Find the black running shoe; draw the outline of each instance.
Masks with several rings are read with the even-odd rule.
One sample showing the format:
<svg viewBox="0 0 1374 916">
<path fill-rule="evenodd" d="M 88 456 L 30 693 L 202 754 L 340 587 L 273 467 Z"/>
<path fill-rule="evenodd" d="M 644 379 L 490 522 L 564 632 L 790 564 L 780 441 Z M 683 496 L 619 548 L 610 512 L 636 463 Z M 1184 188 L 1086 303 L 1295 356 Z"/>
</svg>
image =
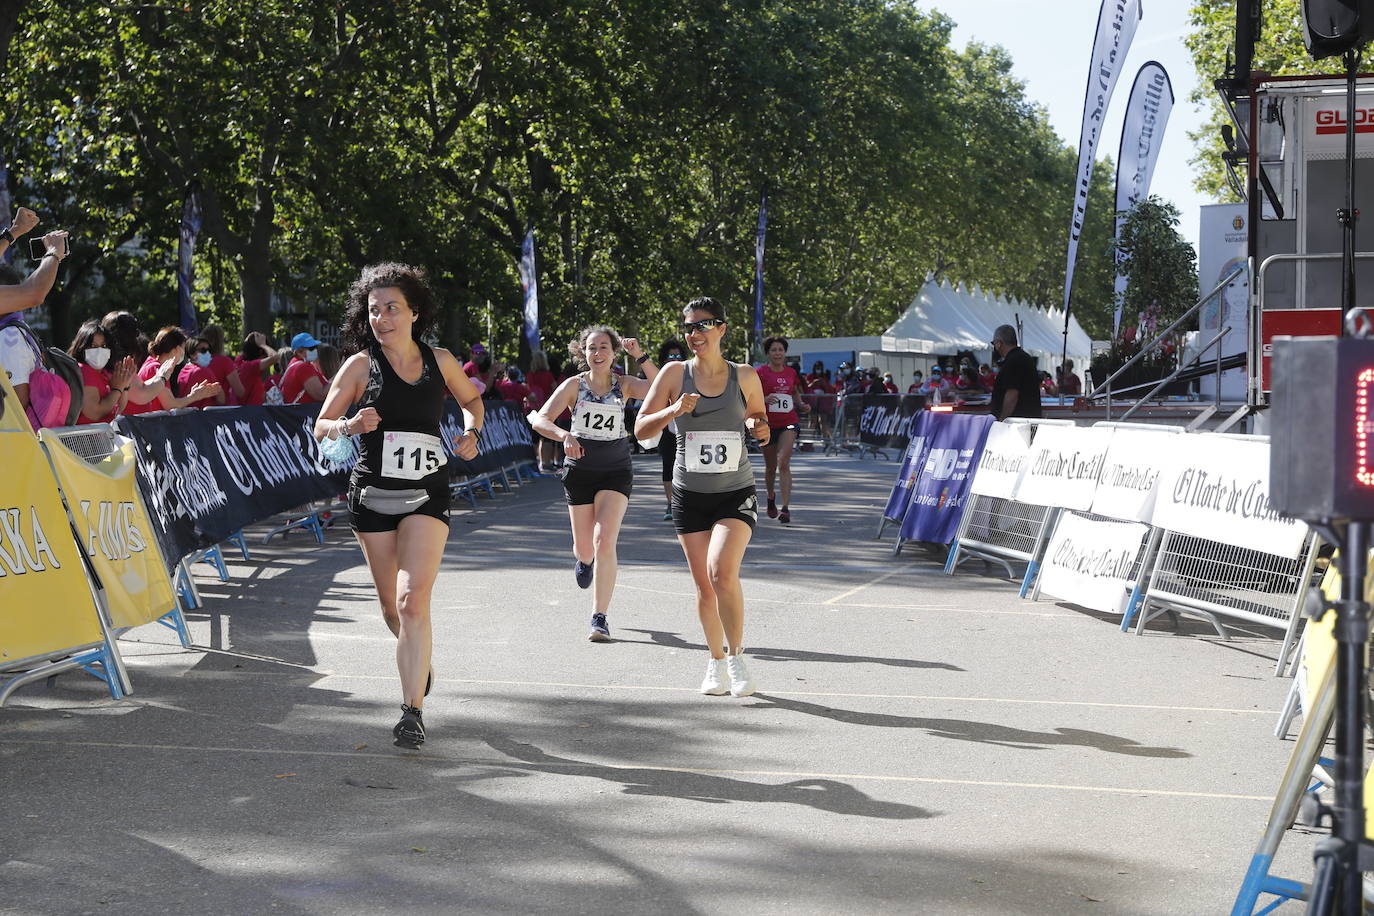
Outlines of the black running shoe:
<svg viewBox="0 0 1374 916">
<path fill-rule="evenodd" d="M 594 613 L 591 618 L 590 631 L 588 635 L 589 641 L 598 642 L 605 642 L 610 640 L 610 633 L 606 615 L 599 613 Z"/>
<path fill-rule="evenodd" d="M 579 588 L 586 589 L 592 584 L 593 578 L 593 574 L 595 559 L 589 563 L 584 563 L 579 560 L 576 561 L 574 571 L 577 584 Z"/>
<path fill-rule="evenodd" d="M 422 718 L 422 711 L 418 708 L 402 704 L 403 715 L 393 729 L 394 742 L 395 746 L 408 749 L 418 749 L 423 743 L 426 736 Z"/>
<path fill-rule="evenodd" d="M 780 523 L 785 524 L 790 524 L 791 518 L 790 510 L 788 507 L 784 506 L 779 513 L 778 516 Z"/>
<path fill-rule="evenodd" d="M 767 514 L 769 518 L 774 518 L 778 517 L 778 511 L 774 497 L 770 496 L 767 499 Z"/>
</svg>

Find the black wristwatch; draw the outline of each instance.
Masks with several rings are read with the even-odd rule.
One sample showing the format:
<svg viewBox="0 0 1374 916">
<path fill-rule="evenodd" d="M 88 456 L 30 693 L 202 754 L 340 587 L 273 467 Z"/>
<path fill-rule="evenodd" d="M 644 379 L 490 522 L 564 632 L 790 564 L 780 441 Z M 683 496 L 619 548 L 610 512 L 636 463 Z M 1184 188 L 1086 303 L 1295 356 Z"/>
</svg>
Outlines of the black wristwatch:
<svg viewBox="0 0 1374 916">
<path fill-rule="evenodd" d="M 641 365 L 650 359 L 649 354 L 643 354 L 635 360 L 638 365 Z"/>
<path fill-rule="evenodd" d="M 464 430 L 464 434 L 471 433 L 473 434 L 477 443 L 480 444 L 481 440 L 481 429 L 479 428 L 470 429 Z"/>
<path fill-rule="evenodd" d="M 0 237 L 10 244 L 13 245 L 16 241 L 15 237 L 12 235 L 11 230 L 14 226 L 10 226 L 1 231 L 0 232 Z"/>
</svg>

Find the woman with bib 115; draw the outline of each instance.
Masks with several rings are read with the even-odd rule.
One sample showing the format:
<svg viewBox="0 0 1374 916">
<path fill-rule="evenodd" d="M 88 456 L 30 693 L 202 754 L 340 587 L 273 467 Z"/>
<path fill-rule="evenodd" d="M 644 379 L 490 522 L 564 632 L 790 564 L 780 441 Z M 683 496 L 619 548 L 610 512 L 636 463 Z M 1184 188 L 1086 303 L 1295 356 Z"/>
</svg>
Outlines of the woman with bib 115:
<svg viewBox="0 0 1374 916">
<path fill-rule="evenodd" d="M 757 500 L 753 470 L 746 451 L 746 432 L 762 446 L 769 444 L 770 432 L 762 387 L 754 368 L 726 360 L 720 348 L 727 329 L 723 309 L 714 299 L 703 297 L 690 301 L 683 311 L 682 335 L 693 356 L 690 360 L 665 366 L 654 380 L 636 421 L 635 436 L 648 439 L 675 419 L 677 443 L 672 502 L 673 521 L 696 588 L 698 613 L 710 656 L 701 692 L 710 695 L 748 696 L 757 689 L 743 658 L 744 609 L 739 570 L 757 519 Z"/>
<path fill-rule="evenodd" d="M 437 306 L 423 271 L 403 264 L 385 263 L 367 266 L 350 288 L 342 330 L 346 346 L 353 351 L 332 381 L 314 429 L 317 440 L 358 435 L 359 449 L 348 492 L 351 525 L 369 566 L 387 626 L 397 638 L 396 660 L 402 688 L 402 715 L 392 731 L 396 746 L 415 749 L 426 740 L 421 708 L 432 684 L 430 598 L 449 532 L 449 475 L 441 428 L 446 393 L 451 393 L 462 409 L 465 432 L 452 448 L 462 460 L 476 457 L 484 414 L 479 394 L 449 350 L 427 346 L 421 338 L 436 320 Z M 352 404 L 357 412 L 345 416 Z"/>
<path fill-rule="evenodd" d="M 644 398 L 658 370 L 633 337 L 622 339 L 608 327 L 596 326 L 583 329 L 569 345 L 569 352 L 583 371 L 564 380 L 539 410 L 528 415 L 532 428 L 543 437 L 563 443 L 566 458 L 562 476 L 572 529 L 575 579 L 580 588 L 593 587 L 593 610 L 588 639 L 597 642 L 609 640 L 608 610 L 617 575 L 617 540 L 633 484 L 630 437 L 625 420 L 625 401 Z M 613 373 L 616 355 L 623 347 L 644 370 L 647 380 Z M 572 413 L 571 428 L 564 431 L 555 420 L 569 409 Z"/>
</svg>

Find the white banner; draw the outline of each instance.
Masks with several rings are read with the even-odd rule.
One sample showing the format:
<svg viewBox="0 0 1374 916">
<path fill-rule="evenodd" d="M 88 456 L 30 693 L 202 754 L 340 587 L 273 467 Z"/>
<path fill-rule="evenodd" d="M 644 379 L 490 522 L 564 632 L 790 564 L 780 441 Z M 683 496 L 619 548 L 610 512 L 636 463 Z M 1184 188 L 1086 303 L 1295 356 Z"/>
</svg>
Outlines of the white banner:
<svg viewBox="0 0 1374 916">
<path fill-rule="evenodd" d="M 1117 166 L 1115 203 L 1116 209 L 1115 238 L 1120 239 L 1124 218 L 1123 213 L 1148 196 L 1149 188 L 1166 127 L 1174 102 L 1174 95 L 1169 77 L 1163 66 L 1156 61 L 1149 61 L 1137 72 L 1129 97 L 1121 136 Z M 1126 279 L 1119 271 L 1121 256 L 1118 252 L 1118 271 L 1115 281 L 1115 307 L 1114 332 L 1120 328 L 1121 308 L 1126 288 Z"/>
<path fill-rule="evenodd" d="M 1270 446 L 1266 440 L 1247 440 L 1216 436 L 1201 435 L 1188 437 L 1188 448 L 1173 449 L 1161 475 L 1152 524 L 1165 529 L 1297 560 L 1308 529 L 1304 523 L 1280 515 L 1270 503 L 1269 476 Z"/>
<path fill-rule="evenodd" d="M 1238 268 L 1246 264 L 1248 255 L 1248 205 L 1244 203 L 1207 205 L 1200 207 L 1198 258 L 1200 296 L 1204 295 Z M 1245 352 L 1247 344 L 1249 298 L 1248 275 L 1242 272 L 1217 295 L 1206 301 L 1200 310 L 1198 337 L 1195 346 L 1200 349 L 1213 341 L 1223 327 L 1231 328 L 1221 343 L 1223 357 Z M 1223 396 L 1245 396 L 1243 384 L 1244 370 L 1237 369 L 1227 372 L 1243 381 L 1236 391 L 1225 391 Z M 1207 355 L 1214 359 L 1217 353 L 1214 349 Z"/>
<path fill-rule="evenodd" d="M 1082 510 L 1091 508 L 1098 481 L 1114 431 L 1110 428 L 1085 428 L 1066 426 L 1039 426 L 1034 439 L 1028 463 L 1016 493 L 1016 499 L 1024 503 Z"/>
<path fill-rule="evenodd" d="M 1041 592 L 1084 607 L 1110 613 L 1123 611 L 1123 598 L 1134 585 L 1131 572 L 1148 528 L 1142 523 L 1091 520 L 1072 513 L 1063 513 L 1047 546 L 1044 560 L 1038 574 Z"/>
<path fill-rule="evenodd" d="M 976 495 L 1008 499 L 1014 497 L 1029 456 L 1030 426 L 1023 424 L 1011 424 L 996 422 L 990 428 L 971 486 L 971 492 Z"/>
<path fill-rule="evenodd" d="M 1140 0 L 1103 0 L 1099 13 L 1086 87 L 1084 111 L 1078 147 L 1079 154 L 1068 248 L 1064 292 L 1064 309 L 1068 310 L 1077 250 L 1084 223 L 1088 194 L 1095 157 L 1110 100 L 1141 17 Z"/>
<path fill-rule="evenodd" d="M 1162 431 L 1115 429 L 1091 508 L 1094 514 L 1122 520 L 1149 522 L 1153 513 L 1161 469 L 1167 461 L 1171 450 L 1187 449 L 1182 435 Z"/>
</svg>

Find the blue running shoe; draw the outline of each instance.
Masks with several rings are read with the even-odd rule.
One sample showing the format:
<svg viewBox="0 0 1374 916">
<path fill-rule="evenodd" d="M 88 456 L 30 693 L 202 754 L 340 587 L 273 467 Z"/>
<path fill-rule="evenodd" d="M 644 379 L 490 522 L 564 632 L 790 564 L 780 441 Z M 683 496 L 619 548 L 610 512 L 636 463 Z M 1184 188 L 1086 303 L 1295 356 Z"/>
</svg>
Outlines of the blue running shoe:
<svg viewBox="0 0 1374 916">
<path fill-rule="evenodd" d="M 593 578 L 593 572 L 595 560 L 585 564 L 579 560 L 576 561 L 574 571 L 577 584 L 579 588 L 586 589 L 592 584 Z"/>
<path fill-rule="evenodd" d="M 610 634 L 606 614 L 597 613 L 592 615 L 591 622 L 591 630 L 588 636 L 589 641 L 598 642 L 605 642 L 610 640 Z"/>
</svg>

